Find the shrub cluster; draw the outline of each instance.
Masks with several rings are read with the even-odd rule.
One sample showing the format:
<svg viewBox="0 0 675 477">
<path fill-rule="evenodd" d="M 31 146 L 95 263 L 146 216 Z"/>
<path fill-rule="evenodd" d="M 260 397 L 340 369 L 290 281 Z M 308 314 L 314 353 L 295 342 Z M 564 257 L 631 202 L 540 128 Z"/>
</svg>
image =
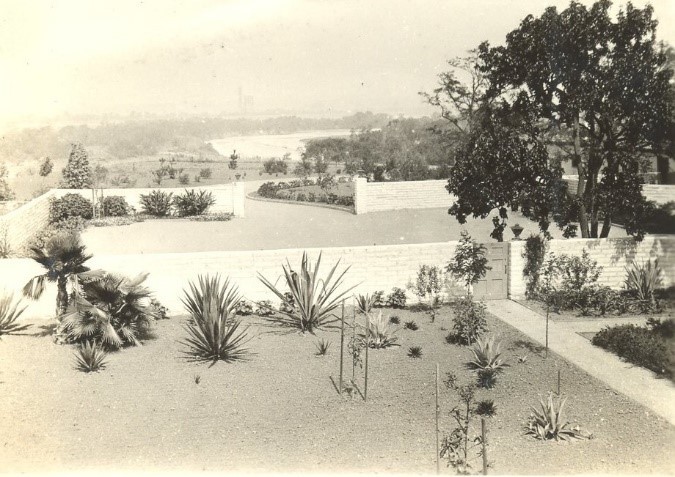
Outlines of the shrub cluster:
<svg viewBox="0 0 675 477">
<path fill-rule="evenodd" d="M 104 197 L 102 203 L 103 215 L 107 217 L 120 217 L 127 216 L 130 211 L 130 207 L 123 196 L 108 196 Z"/>
<path fill-rule="evenodd" d="M 71 217 L 79 217 L 83 219 L 91 219 L 93 214 L 92 202 L 81 195 L 76 193 L 69 193 L 58 199 L 52 199 L 50 203 L 50 222 L 55 223 Z"/>
<path fill-rule="evenodd" d="M 649 369 L 672 380 L 675 376 L 675 346 L 673 340 L 675 332 L 675 322 L 672 318 L 664 321 L 649 319 L 646 327 L 629 324 L 606 327 L 596 334 L 592 340 L 593 344 L 613 352 L 622 358 L 632 363 Z"/>
<path fill-rule="evenodd" d="M 171 207 L 173 194 L 169 192 L 168 193 L 160 190 L 152 190 L 148 195 L 141 194 L 140 200 L 143 213 L 158 217 L 163 217 L 171 214 Z"/>
<path fill-rule="evenodd" d="M 267 182 L 261 185 L 258 190 L 258 195 L 262 197 L 274 199 L 290 200 L 302 202 L 312 202 L 339 205 L 347 207 L 354 207 L 354 200 L 353 196 L 343 196 L 325 191 L 317 193 L 300 190 L 294 190 L 301 187 L 311 185 L 317 185 L 312 179 L 305 179 L 303 180 L 293 180 L 288 183 L 284 182 Z"/>
<path fill-rule="evenodd" d="M 198 216 L 204 214 L 216 201 L 211 192 L 203 190 L 199 191 L 186 189 L 184 193 L 174 196 L 170 193 L 159 190 L 154 190 L 149 194 L 140 196 L 140 200 L 143 213 L 158 217 L 163 217 L 171 215 L 173 213 L 181 217 L 185 217 Z"/>
</svg>

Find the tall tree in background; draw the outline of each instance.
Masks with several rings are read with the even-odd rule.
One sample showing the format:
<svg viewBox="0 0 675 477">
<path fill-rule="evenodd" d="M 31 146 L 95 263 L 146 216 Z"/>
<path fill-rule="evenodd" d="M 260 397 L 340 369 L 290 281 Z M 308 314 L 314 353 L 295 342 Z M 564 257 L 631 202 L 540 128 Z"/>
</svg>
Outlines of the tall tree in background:
<svg viewBox="0 0 675 477">
<path fill-rule="evenodd" d="M 82 144 L 73 144 L 71 150 L 68 162 L 66 166 L 62 171 L 63 179 L 61 183 L 62 187 L 72 189 L 80 189 L 92 187 L 92 181 L 91 172 L 89 166 L 88 155 Z"/>
<path fill-rule="evenodd" d="M 609 16 L 610 0 L 600 0 L 589 8 L 574 1 L 562 13 L 550 6 L 540 18 L 527 16 L 517 29 L 508 34 L 505 46 L 491 47 L 486 42 L 479 47 L 479 66 L 490 85 L 486 94 L 486 101 L 498 103 L 512 115 L 533 118 L 539 133 L 547 135 L 578 171 L 579 180 L 574 200 L 576 218 L 582 237 L 607 237 L 614 219 L 621 213 L 628 232 L 639 237 L 643 235 L 642 220 L 650 207 L 642 194 L 642 173 L 645 168 L 645 159 L 663 151 L 671 125 L 672 91 L 669 81 L 673 73 L 667 66 L 667 57 L 656 41 L 656 22 L 650 5 L 641 10 L 629 4 L 618 13 L 615 21 Z"/>
</svg>

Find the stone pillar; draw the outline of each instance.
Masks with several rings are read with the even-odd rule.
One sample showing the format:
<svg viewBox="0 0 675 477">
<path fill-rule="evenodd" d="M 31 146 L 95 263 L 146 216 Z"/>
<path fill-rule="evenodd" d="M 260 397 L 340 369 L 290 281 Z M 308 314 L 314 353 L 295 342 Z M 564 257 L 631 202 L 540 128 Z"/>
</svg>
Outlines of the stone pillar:
<svg viewBox="0 0 675 477">
<path fill-rule="evenodd" d="M 354 181 L 354 193 L 355 215 L 364 214 L 368 212 L 367 201 L 367 188 L 368 186 L 366 178 L 358 177 Z"/>
<path fill-rule="evenodd" d="M 232 190 L 232 211 L 235 216 L 240 217 L 245 217 L 245 184 L 242 182 L 234 182 Z"/>
</svg>

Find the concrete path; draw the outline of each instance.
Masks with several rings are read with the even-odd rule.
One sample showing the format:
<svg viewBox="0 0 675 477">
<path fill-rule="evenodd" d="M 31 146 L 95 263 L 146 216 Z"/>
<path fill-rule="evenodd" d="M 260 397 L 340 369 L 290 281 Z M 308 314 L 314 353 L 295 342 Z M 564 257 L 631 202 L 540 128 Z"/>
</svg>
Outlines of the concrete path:
<svg viewBox="0 0 675 477">
<path fill-rule="evenodd" d="M 622 361 L 615 355 L 591 344 L 589 340 L 579 335 L 580 331 L 598 331 L 604 326 L 611 323 L 611 319 L 596 321 L 575 321 L 559 322 L 549 321 L 549 349 L 626 396 L 645 406 L 675 425 L 675 387 L 669 379 L 657 379 L 652 372 L 637 366 Z M 510 325 L 524 333 L 534 340 L 543 345 L 545 341 L 545 317 L 511 300 L 494 300 L 486 302 L 488 311 Z M 622 323 L 630 323 L 623 318 Z"/>
</svg>

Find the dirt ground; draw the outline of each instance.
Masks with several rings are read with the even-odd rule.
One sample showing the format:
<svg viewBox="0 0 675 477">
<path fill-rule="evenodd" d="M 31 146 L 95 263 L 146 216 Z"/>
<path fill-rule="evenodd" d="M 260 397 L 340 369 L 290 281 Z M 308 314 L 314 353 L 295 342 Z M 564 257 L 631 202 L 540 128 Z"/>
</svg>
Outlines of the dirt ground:
<svg viewBox="0 0 675 477">
<path fill-rule="evenodd" d="M 54 344 L 49 336 L 39 336 L 48 322 L 36 323 L 30 336 L 8 336 L 0 340 L 0 409 L 4 410 L 0 434 L 0 472 L 88 470 L 142 471 L 381 472 L 435 473 L 434 414 L 434 365 L 440 362 L 441 374 L 454 370 L 461 381 L 471 381 L 475 374 L 464 367 L 470 356 L 468 348 L 446 343 L 444 338 L 451 326 L 451 309 L 444 308 L 434 324 L 424 312 L 385 310 L 404 321 L 416 320 L 419 331 L 398 330 L 400 346 L 369 352 L 368 400 L 337 394 L 330 377 L 337 380 L 339 367 L 339 330 L 327 330 L 305 336 L 254 316 L 243 317 L 254 337 L 248 346 L 255 354 L 246 362 L 209 366 L 188 362 L 182 358 L 185 316 L 157 322 L 153 339 L 141 346 L 110 355 L 106 370 L 88 375 L 73 369 L 73 347 Z M 479 399 L 494 399 L 497 415 L 488 419 L 489 459 L 493 464 L 492 473 L 506 474 L 633 473 L 675 473 L 671 452 L 675 439 L 674 427 L 553 354 L 545 361 L 540 349 L 520 333 L 492 317 L 489 328 L 500 337 L 508 367 L 492 390 L 480 390 Z M 531 406 L 556 386 L 558 369 L 562 377 L 562 393 L 568 397 L 566 417 L 594 435 L 594 439 L 569 442 L 541 442 L 523 434 Z M 448 412 L 458 402 L 455 393 L 441 385 L 442 434 L 453 428 Z M 320 337 L 332 342 L 327 357 L 315 357 L 315 344 Z M 422 359 L 407 358 L 409 346 L 422 346 Z M 345 357 L 345 375 L 351 377 L 351 365 Z M 442 473 L 455 474 L 443 462 Z M 363 371 L 357 368 L 357 381 L 363 379 Z M 528 356 L 523 364 L 518 362 L 517 356 Z"/>
</svg>

